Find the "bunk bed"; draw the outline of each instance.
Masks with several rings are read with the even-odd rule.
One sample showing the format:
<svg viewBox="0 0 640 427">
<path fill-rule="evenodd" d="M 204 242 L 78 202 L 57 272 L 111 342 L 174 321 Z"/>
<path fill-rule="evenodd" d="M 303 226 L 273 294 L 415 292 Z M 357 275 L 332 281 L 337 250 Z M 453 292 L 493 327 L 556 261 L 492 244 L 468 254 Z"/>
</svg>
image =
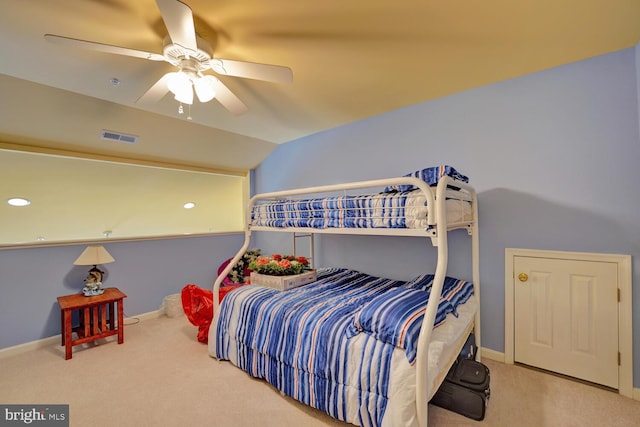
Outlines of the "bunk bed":
<svg viewBox="0 0 640 427">
<path fill-rule="evenodd" d="M 209 333 L 209 355 L 220 360 L 228 360 L 253 376 L 265 379 L 283 393 L 349 423 L 365 426 L 427 426 L 429 402 L 472 331 L 480 347 L 479 253 L 476 192 L 465 177 L 448 165 L 420 170 L 402 177 L 266 193 L 254 196 L 248 204 L 245 243 L 214 283 L 214 318 Z M 218 295 L 221 282 L 250 246 L 251 234 L 256 231 L 278 231 L 313 235 L 321 233 L 425 237 L 437 250 L 436 269 L 407 281 L 392 280 L 344 268 L 319 268 L 317 281 L 299 288 L 282 292 L 254 285 L 243 286 L 229 293 L 220 304 Z M 470 237 L 472 253 L 472 282 L 447 276 L 448 252 L 448 232 L 464 229 Z"/>
</svg>

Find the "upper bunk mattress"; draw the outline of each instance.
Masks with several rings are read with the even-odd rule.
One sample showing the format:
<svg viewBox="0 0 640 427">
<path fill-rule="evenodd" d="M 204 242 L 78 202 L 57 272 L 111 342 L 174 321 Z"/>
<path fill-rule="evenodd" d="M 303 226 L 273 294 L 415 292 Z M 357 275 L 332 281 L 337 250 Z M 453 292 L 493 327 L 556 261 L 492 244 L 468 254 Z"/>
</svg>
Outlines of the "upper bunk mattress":
<svg viewBox="0 0 640 427">
<path fill-rule="evenodd" d="M 436 224 L 436 220 L 427 218 L 430 210 L 427 206 L 428 196 L 420 189 L 413 184 L 388 185 L 383 191 L 374 194 L 352 195 L 345 194 L 303 199 L 269 200 L 259 200 L 253 207 L 251 214 L 251 226 L 257 226 L 275 228 L 313 228 L 317 229 L 338 228 L 401 228 L 426 230 L 430 224 Z M 448 187 L 445 198 L 445 209 L 447 224 L 465 223 L 473 220 L 470 194 L 463 190 Z M 432 194 L 428 194 L 430 200 L 435 200 L 436 188 L 442 177 L 446 176 L 462 183 L 469 183 L 469 178 L 447 164 L 423 169 L 404 175 L 406 177 L 417 178 L 427 184 Z"/>
<path fill-rule="evenodd" d="M 264 201 L 254 206 L 251 217 L 251 225 L 280 228 L 301 227 L 322 229 L 327 228 L 395 228 L 426 229 L 428 225 L 427 199 L 422 191 L 417 190 L 390 192 L 362 195 L 347 195 L 291 200 Z M 446 191 L 446 215 L 448 224 L 473 220 L 469 194 L 451 189 Z M 430 189 L 435 193 L 435 188 Z"/>
</svg>

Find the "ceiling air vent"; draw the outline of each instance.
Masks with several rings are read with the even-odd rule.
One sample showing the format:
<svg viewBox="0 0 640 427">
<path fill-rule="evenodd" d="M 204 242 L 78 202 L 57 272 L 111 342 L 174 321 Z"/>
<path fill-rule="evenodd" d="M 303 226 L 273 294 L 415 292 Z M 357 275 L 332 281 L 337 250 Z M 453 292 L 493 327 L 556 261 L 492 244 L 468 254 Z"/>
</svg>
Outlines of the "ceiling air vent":
<svg viewBox="0 0 640 427">
<path fill-rule="evenodd" d="M 134 144 L 138 141 L 138 136 L 125 134 L 117 132 L 102 130 L 101 133 L 101 139 L 112 141 L 121 142 L 130 144 Z"/>
</svg>

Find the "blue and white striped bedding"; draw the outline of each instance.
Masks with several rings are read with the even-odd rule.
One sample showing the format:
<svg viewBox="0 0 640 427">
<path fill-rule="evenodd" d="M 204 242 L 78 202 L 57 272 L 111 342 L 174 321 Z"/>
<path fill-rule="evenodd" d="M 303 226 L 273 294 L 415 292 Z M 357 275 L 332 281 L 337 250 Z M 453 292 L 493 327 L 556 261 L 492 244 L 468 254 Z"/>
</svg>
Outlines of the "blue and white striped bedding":
<svg viewBox="0 0 640 427">
<path fill-rule="evenodd" d="M 377 277 L 346 269 L 319 269 L 317 282 L 285 292 L 251 285 L 242 287 L 227 294 L 220 307 L 217 326 L 210 342 L 215 347 L 209 350 L 216 358 L 230 361 L 254 377 L 263 378 L 286 394 L 306 404 L 321 410 L 338 419 L 364 426 L 382 426 L 386 412 L 398 412 L 397 406 L 408 406 L 406 394 L 411 391 L 409 386 L 390 386 L 391 377 L 405 377 L 398 372 L 413 372 L 411 351 L 416 349 L 404 343 L 417 341 L 416 315 L 423 313 L 427 301 L 418 302 L 416 296 L 425 297 L 428 291 L 404 287 L 410 283 Z M 450 284 L 440 301 L 438 318 L 446 324 L 446 314 L 456 315 L 457 304 L 463 304 L 473 291 L 472 283 L 452 279 Z M 392 395 L 403 396 L 390 410 L 388 403 Z"/>
<path fill-rule="evenodd" d="M 381 193 L 362 195 L 346 195 L 307 199 L 266 201 L 255 205 L 251 214 L 252 225 L 282 228 L 287 227 L 335 228 L 400 228 L 427 229 L 427 199 L 420 190 L 413 191 Z M 470 209 L 468 203 L 460 203 L 455 199 L 465 196 L 454 190 L 448 190 L 447 211 L 449 223 L 459 221 L 469 217 Z"/>
<path fill-rule="evenodd" d="M 382 192 L 373 194 L 330 196 L 299 200 L 262 201 L 254 206 L 251 215 L 251 225 L 258 226 L 282 228 L 293 227 L 301 227 L 321 229 L 332 228 L 395 228 L 426 229 L 428 212 L 426 196 L 413 185 L 395 185 L 384 188 Z M 419 178 L 434 189 L 442 177 L 447 176 L 466 183 L 470 180 L 449 165 L 426 168 L 404 175 Z M 451 204 L 448 200 L 470 200 L 462 193 L 450 187 L 447 193 L 447 216 L 448 223 L 469 220 L 470 208 L 466 203 Z"/>
<path fill-rule="evenodd" d="M 406 177 L 415 177 L 419 178 L 429 185 L 433 186 L 437 185 L 440 180 L 443 176 L 449 176 L 462 182 L 468 183 L 470 178 L 460 173 L 454 168 L 448 165 L 441 165 L 439 166 L 431 167 L 415 171 L 404 175 Z M 401 191 L 408 191 L 416 188 L 412 185 L 393 185 L 385 188 L 384 192 Z"/>
</svg>

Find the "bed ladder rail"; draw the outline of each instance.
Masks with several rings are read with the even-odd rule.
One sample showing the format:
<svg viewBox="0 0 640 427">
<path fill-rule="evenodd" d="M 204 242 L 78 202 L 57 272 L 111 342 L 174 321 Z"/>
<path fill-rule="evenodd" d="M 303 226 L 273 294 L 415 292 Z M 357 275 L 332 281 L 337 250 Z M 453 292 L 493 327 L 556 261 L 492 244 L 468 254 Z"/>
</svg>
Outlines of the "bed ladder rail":
<svg viewBox="0 0 640 427">
<path fill-rule="evenodd" d="M 314 268 L 314 234 L 310 232 L 308 233 L 302 233 L 294 232 L 292 237 L 293 243 L 293 255 L 298 256 L 302 255 L 306 257 L 309 261 L 309 267 L 313 269 Z M 307 238 L 310 240 L 308 241 L 309 247 L 307 254 L 299 254 L 297 251 L 297 240 L 302 238 Z"/>
</svg>

